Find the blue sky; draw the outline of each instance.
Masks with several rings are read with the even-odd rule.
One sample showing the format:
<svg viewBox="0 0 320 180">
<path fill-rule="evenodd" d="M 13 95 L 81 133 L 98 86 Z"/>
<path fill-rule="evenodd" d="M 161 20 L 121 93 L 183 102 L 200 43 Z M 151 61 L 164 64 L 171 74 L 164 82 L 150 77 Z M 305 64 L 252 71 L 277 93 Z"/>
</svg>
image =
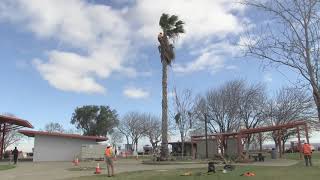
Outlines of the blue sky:
<svg viewBox="0 0 320 180">
<path fill-rule="evenodd" d="M 175 86 L 179 89 L 190 88 L 197 94 L 218 86 L 229 80 L 240 78 L 245 79 L 250 83 L 266 83 L 268 90 L 268 94 L 272 94 L 282 86 L 290 85 L 288 80 L 295 81 L 297 77 L 294 73 L 284 68 L 279 70 L 271 69 L 263 69 L 260 61 L 244 57 L 239 47 L 234 44 L 241 44 L 243 32 L 254 26 L 259 18 L 252 11 L 228 0 L 191 0 L 182 4 L 179 0 L 173 1 L 165 0 L 159 1 L 137 0 L 133 1 L 125 0 L 116 1 L 70 0 L 1 0 L 0 5 L 0 82 L 1 94 L 0 113 L 8 112 L 30 121 L 36 129 L 43 128 L 45 124 L 52 121 L 62 123 L 67 129 L 72 127 L 69 123 L 74 109 L 78 106 L 91 104 L 102 105 L 108 105 L 117 110 L 120 116 L 129 111 L 140 111 L 149 112 L 160 115 L 161 109 L 161 66 L 157 46 L 158 20 L 162 12 L 175 13 L 186 22 L 186 34 L 176 41 L 176 60 L 170 69 L 169 76 L 169 91 Z"/>
</svg>

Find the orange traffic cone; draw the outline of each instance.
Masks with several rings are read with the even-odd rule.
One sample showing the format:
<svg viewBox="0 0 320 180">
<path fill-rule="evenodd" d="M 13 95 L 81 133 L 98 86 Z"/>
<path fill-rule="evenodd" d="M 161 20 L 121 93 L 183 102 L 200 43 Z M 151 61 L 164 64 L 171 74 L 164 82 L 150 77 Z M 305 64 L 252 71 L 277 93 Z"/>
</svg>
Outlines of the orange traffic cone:
<svg viewBox="0 0 320 180">
<path fill-rule="evenodd" d="M 94 173 L 95 174 L 101 174 L 101 170 L 98 162 L 96 168 L 96 169 Z"/>
</svg>

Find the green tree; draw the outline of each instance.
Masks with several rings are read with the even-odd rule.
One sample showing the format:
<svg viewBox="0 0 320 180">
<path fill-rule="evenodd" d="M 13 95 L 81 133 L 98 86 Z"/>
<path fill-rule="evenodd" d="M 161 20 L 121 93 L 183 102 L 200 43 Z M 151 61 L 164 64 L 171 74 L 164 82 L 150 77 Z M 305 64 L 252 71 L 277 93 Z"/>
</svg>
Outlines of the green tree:
<svg viewBox="0 0 320 180">
<path fill-rule="evenodd" d="M 109 106 L 86 105 L 86 106 L 76 108 L 71 120 L 71 123 L 75 125 L 77 129 L 81 129 L 83 131 L 83 135 L 102 136 L 106 136 L 108 132 L 111 133 L 113 128 L 117 126 L 119 123 L 118 116 L 116 110 L 111 109 Z"/>
<path fill-rule="evenodd" d="M 176 15 L 163 14 L 160 18 L 159 24 L 162 30 L 158 36 L 158 40 L 160 44 L 158 47 L 161 59 L 162 67 L 162 134 L 161 155 L 161 159 L 166 160 L 168 156 L 168 109 L 167 88 L 167 78 L 168 74 L 167 73 L 168 65 L 170 65 L 175 58 L 174 47 L 172 42 L 177 38 L 180 34 L 185 32 L 184 27 L 184 22 L 180 20 Z"/>
</svg>

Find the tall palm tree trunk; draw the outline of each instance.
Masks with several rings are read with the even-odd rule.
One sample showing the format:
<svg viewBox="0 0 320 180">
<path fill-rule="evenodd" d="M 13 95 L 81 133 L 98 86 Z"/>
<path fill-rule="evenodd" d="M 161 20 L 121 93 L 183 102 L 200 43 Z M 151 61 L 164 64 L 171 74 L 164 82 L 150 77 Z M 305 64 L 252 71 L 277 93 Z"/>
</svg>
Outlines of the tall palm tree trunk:
<svg viewBox="0 0 320 180">
<path fill-rule="evenodd" d="M 161 160 L 167 160 L 169 154 L 168 145 L 168 115 L 167 108 L 168 110 L 167 89 L 167 71 L 168 67 L 167 62 L 163 57 L 163 55 L 161 56 L 162 62 L 162 135 L 161 154 Z"/>
</svg>

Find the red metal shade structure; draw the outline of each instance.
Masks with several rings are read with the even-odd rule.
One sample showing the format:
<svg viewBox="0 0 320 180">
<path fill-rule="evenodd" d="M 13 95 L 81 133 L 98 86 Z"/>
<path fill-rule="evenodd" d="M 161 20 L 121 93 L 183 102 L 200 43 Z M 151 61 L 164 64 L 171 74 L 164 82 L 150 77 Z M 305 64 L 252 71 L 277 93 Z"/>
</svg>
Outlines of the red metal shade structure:
<svg viewBox="0 0 320 180">
<path fill-rule="evenodd" d="M 34 128 L 33 127 L 27 120 L 20 119 L 16 117 L 15 117 L 0 115 L 0 133 L 1 137 L 0 142 L 0 160 L 3 156 L 5 137 L 8 132 L 15 130 L 17 130 L 24 127 L 30 128 Z"/>
<path fill-rule="evenodd" d="M 261 133 L 273 131 L 278 133 L 278 138 L 277 138 L 279 146 L 280 158 L 282 154 L 281 145 L 281 140 L 280 136 L 281 132 L 288 130 L 286 129 L 291 129 L 296 128 L 296 130 L 298 138 L 298 144 L 301 148 L 300 133 L 301 128 L 305 131 L 305 135 L 307 143 L 309 143 L 309 139 L 307 123 L 304 121 L 295 121 L 295 122 L 284 124 L 279 125 L 262 127 L 256 128 L 247 129 L 243 129 L 237 132 L 225 133 L 219 133 L 215 134 L 207 135 L 209 139 L 212 139 L 217 141 L 218 145 L 217 147 L 221 146 L 222 148 L 226 142 L 226 139 L 230 137 L 235 138 L 237 138 L 237 144 L 238 156 L 242 156 L 243 152 L 243 146 L 242 139 L 247 137 L 247 135 L 254 134 L 259 134 L 260 140 L 259 138 L 260 144 L 260 151 L 262 151 L 262 144 Z M 202 135 L 199 135 L 201 136 L 192 136 L 191 139 L 191 143 L 193 144 L 197 141 L 202 139 L 206 136 Z M 192 153 L 194 158 L 195 158 L 195 154 L 194 145 L 192 145 Z M 302 158 L 302 153 L 300 147 L 300 158 Z M 223 154 L 223 149 L 221 150 L 222 154 Z"/>
</svg>

